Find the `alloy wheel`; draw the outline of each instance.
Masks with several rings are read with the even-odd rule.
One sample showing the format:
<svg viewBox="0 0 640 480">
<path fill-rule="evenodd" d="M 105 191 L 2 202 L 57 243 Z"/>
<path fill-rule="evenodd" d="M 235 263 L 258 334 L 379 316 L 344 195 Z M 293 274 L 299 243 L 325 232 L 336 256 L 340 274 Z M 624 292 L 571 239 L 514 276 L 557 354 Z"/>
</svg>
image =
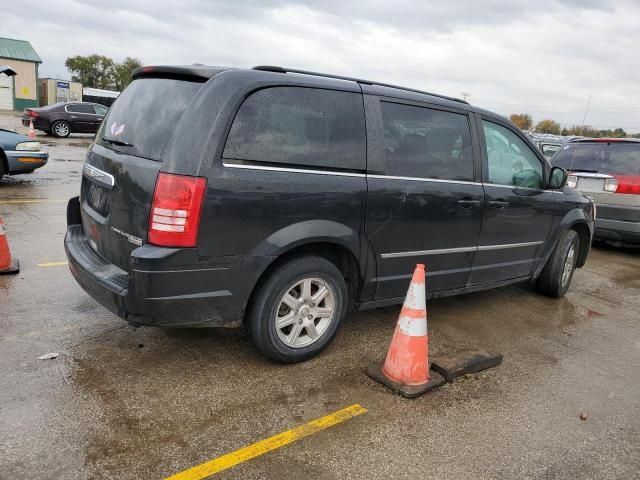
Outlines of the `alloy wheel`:
<svg viewBox="0 0 640 480">
<path fill-rule="evenodd" d="M 575 242 L 570 247 L 565 260 L 563 268 L 562 277 L 562 286 L 566 287 L 569 281 L 572 272 L 574 267 L 575 259 Z"/>
<path fill-rule="evenodd" d="M 280 340 L 289 347 L 300 348 L 310 345 L 320 339 L 334 319 L 335 309 L 335 293 L 330 285 L 320 278 L 304 278 L 290 286 L 280 299 L 274 320 L 276 331 Z"/>
<path fill-rule="evenodd" d="M 69 134 L 69 128 L 67 124 L 60 122 L 55 125 L 54 130 L 57 136 L 64 137 Z"/>
</svg>

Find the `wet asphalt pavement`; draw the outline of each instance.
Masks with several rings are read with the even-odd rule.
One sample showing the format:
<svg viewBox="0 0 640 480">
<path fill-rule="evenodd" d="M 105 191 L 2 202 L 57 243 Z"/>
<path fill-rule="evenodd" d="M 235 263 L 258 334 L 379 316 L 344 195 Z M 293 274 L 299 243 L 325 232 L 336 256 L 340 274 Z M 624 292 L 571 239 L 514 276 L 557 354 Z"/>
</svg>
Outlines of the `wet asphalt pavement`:
<svg viewBox="0 0 640 480">
<path fill-rule="evenodd" d="M 457 381 L 418 399 L 408 400 L 391 393 L 365 376 L 366 364 L 385 355 L 399 309 L 395 307 L 350 314 L 333 344 L 319 357 L 302 364 L 281 367 L 256 355 L 242 330 L 216 330 L 132 328 L 100 306 L 76 285 L 66 266 L 38 267 L 43 263 L 64 261 L 65 201 L 78 193 L 84 148 L 51 145 L 49 165 L 31 175 L 7 177 L 0 182 L 0 212 L 6 224 L 12 251 L 23 267 L 18 276 L 0 277 L 0 479 L 147 479 L 162 478 L 355 403 L 365 406 L 369 412 L 216 475 L 224 479 L 287 478 L 345 479 L 422 478 L 453 479 L 532 478 L 551 479 L 640 478 L 640 250 L 595 247 L 585 267 L 577 272 L 567 298 L 555 300 L 539 296 L 528 284 L 428 302 L 431 358 L 473 346 L 504 353 L 502 366 Z M 60 353 L 57 359 L 43 361 L 37 357 L 50 352 Z M 42 203 L 5 203 L 22 199 Z"/>
</svg>

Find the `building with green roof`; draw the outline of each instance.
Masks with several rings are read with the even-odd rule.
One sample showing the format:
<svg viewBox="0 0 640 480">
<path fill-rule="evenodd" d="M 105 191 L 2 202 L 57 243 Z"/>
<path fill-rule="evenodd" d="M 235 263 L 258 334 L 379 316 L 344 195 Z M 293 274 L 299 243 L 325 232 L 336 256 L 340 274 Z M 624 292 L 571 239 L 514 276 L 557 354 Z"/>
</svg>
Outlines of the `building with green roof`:
<svg viewBox="0 0 640 480">
<path fill-rule="evenodd" d="M 13 77 L 0 74 L 0 109 L 19 110 L 26 108 L 38 106 L 38 68 L 42 61 L 40 57 L 28 41 L 0 37 L 0 65 L 8 65 L 17 73 Z"/>
</svg>

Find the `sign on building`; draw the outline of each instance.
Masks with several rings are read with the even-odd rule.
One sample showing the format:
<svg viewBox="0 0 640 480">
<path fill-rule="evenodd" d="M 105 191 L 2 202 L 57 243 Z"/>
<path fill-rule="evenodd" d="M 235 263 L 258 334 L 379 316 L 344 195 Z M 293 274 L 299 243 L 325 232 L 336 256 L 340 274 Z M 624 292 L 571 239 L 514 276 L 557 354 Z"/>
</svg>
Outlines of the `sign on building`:
<svg viewBox="0 0 640 480">
<path fill-rule="evenodd" d="M 58 81 L 56 85 L 56 102 L 66 102 L 70 101 L 70 82 L 64 82 Z"/>
</svg>

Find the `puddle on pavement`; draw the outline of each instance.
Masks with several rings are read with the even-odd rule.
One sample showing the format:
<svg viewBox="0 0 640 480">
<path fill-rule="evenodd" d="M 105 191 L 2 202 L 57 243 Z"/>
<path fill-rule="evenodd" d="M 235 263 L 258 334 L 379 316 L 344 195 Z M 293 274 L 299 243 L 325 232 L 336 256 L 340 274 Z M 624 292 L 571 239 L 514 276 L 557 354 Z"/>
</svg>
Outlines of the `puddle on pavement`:
<svg viewBox="0 0 640 480">
<path fill-rule="evenodd" d="M 626 288 L 640 288 L 640 270 L 637 266 L 634 268 L 626 268 L 619 271 L 615 273 L 613 277 L 613 281 L 619 285 Z"/>
</svg>

